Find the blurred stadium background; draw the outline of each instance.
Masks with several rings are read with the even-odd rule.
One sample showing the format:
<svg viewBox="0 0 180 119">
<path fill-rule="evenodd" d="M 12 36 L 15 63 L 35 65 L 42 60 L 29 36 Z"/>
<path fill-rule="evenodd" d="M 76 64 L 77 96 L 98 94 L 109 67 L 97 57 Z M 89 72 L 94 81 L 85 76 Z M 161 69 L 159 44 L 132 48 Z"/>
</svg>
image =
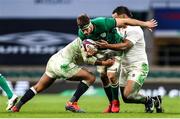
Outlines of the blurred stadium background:
<svg viewBox="0 0 180 119">
<path fill-rule="evenodd" d="M 0 73 L 6 76 L 12 89 L 20 96 L 23 95 L 26 90 L 38 80 L 44 71 L 46 63 L 49 57 L 74 39 L 77 35 L 76 17 L 81 13 L 86 13 L 92 17 L 104 16 L 111 17 L 112 10 L 117 6 L 124 5 L 128 7 L 133 12 L 134 18 L 142 20 L 148 20 L 154 17 L 159 23 L 159 25 L 152 33 L 144 28 L 146 41 L 147 51 L 150 67 L 150 72 L 141 92 L 147 95 L 152 95 L 161 94 L 162 96 L 167 95 L 171 97 L 175 97 L 180 96 L 180 29 L 180 0 L 12 0 L 1 0 L 0 3 Z M 42 93 L 52 93 L 64 95 L 71 95 L 74 88 L 76 88 L 76 83 L 72 83 L 62 80 L 58 80 L 48 89 Z M 89 68 L 97 75 L 97 81 L 86 94 L 89 95 L 103 95 L 101 84 L 98 78 L 98 74 L 93 66 Z"/>
</svg>

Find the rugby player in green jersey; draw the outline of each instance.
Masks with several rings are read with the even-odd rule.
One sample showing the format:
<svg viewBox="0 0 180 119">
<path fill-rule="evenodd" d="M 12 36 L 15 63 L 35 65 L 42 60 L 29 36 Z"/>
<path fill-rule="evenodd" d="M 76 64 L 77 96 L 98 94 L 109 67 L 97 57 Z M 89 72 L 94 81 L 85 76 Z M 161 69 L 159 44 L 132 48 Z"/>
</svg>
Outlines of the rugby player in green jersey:
<svg viewBox="0 0 180 119">
<path fill-rule="evenodd" d="M 81 39 L 82 40 L 89 38 L 94 40 L 97 41 L 102 40 L 102 39 L 112 44 L 120 43 L 122 40 L 122 36 L 117 32 L 116 27 L 122 27 L 126 25 L 130 25 L 146 27 L 150 29 L 157 26 L 157 24 L 156 20 L 151 19 L 153 20 L 147 21 L 145 22 L 134 19 L 128 18 L 112 18 L 100 17 L 92 19 L 91 19 L 86 15 L 88 14 L 81 14 L 77 19 L 77 24 L 79 28 L 78 35 Z M 103 83 L 103 86 L 106 94 L 108 98 L 110 104 L 108 108 L 109 109 L 104 110 L 104 112 L 112 112 L 116 113 L 119 112 L 120 108 L 119 107 L 119 101 L 118 97 L 119 85 L 118 77 L 119 73 L 119 67 L 120 67 L 119 63 L 121 59 L 121 57 L 123 53 L 115 53 L 112 51 L 108 51 L 107 55 L 113 54 L 115 57 L 115 63 L 110 67 L 98 67 L 98 72 L 100 72 L 100 76 Z M 103 55 L 104 52 L 106 52 L 106 51 L 102 51 L 101 55 Z M 111 85 L 108 83 L 110 79 Z M 107 71 L 107 75 L 106 73 Z"/>
<path fill-rule="evenodd" d="M 81 67 L 80 65 L 84 64 L 101 65 L 110 66 L 114 63 L 114 59 L 108 59 L 103 61 L 98 60 L 97 58 L 93 56 L 97 52 L 94 52 L 98 50 L 91 49 L 85 52 L 85 47 L 84 49 L 82 41 L 80 38 L 76 38 L 75 40 L 70 43 L 65 47 L 51 57 L 48 62 L 46 66 L 46 69 L 44 73 L 38 82 L 28 90 L 27 91 L 22 97 L 18 103 L 11 109 L 14 112 L 19 112 L 22 106 L 28 101 L 33 98 L 36 94 L 41 92 L 47 88 L 57 79 L 63 79 L 71 81 L 80 81 L 80 82 L 73 96 L 66 104 L 65 109 L 74 112 L 83 112 L 85 111 L 81 110 L 77 103 L 80 97 L 88 90 L 89 86 L 93 84 L 95 80 L 95 76 L 90 72 L 86 69 Z"/>
</svg>

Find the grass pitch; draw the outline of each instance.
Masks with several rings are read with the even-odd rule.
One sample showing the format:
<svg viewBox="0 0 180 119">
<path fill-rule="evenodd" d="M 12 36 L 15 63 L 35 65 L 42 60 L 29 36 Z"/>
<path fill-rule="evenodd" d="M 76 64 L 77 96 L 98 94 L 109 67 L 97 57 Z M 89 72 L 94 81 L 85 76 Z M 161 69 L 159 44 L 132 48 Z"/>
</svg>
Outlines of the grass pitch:
<svg viewBox="0 0 180 119">
<path fill-rule="evenodd" d="M 67 111 L 65 111 L 64 106 L 66 102 L 71 97 L 67 97 L 56 95 L 36 95 L 33 99 L 23 106 L 20 112 L 18 113 L 7 112 L 5 111 L 7 99 L 4 97 L 0 96 L 0 118 L 52 118 L 180 118 L 180 98 L 172 98 L 164 97 L 163 100 L 163 106 L 166 112 L 162 113 L 151 113 L 144 113 L 144 105 L 139 104 L 124 104 L 122 100 L 121 101 L 121 109 L 120 113 L 112 113 L 106 114 L 101 112 L 104 110 L 104 109 L 108 104 L 106 97 L 82 96 L 80 99 L 79 103 L 80 107 L 86 111 L 86 113 L 74 113 Z"/>
</svg>

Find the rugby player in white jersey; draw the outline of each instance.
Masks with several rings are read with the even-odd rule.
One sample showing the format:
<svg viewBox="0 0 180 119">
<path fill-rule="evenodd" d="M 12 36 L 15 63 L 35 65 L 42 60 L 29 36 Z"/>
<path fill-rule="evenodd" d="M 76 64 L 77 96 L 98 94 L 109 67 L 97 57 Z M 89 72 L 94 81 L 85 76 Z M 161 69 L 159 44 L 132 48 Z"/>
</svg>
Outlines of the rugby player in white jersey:
<svg viewBox="0 0 180 119">
<path fill-rule="evenodd" d="M 85 52 L 85 49 L 83 45 L 83 41 L 79 38 L 76 38 L 75 40 L 70 43 L 65 47 L 51 57 L 47 63 L 45 72 L 37 83 L 28 90 L 27 91 L 22 97 L 18 103 L 11 109 L 14 112 L 19 112 L 22 106 L 36 95 L 36 94 L 41 92 L 47 88 L 57 79 L 63 79 L 73 81 L 80 81 L 80 82 L 72 98 L 66 103 L 65 108 L 67 110 L 74 112 L 83 112 L 85 111 L 81 110 L 77 103 L 80 97 L 88 90 L 89 86 L 93 84 L 95 80 L 95 76 L 90 72 L 86 69 L 81 67 L 80 65 L 83 64 L 101 65 L 110 66 L 114 63 L 114 59 L 110 59 L 103 61 L 98 60 L 94 55 L 95 55 L 97 50 L 91 49 L 87 50 L 87 48 Z"/>
<path fill-rule="evenodd" d="M 147 77 L 148 71 L 149 73 L 149 68 L 146 51 L 145 50 L 145 43 L 143 31 L 140 26 L 128 26 L 128 25 L 121 28 L 118 28 L 118 31 L 123 35 L 124 39 L 123 43 L 112 44 L 108 44 L 108 42 L 104 41 L 98 43 L 99 47 L 102 48 L 106 48 L 118 51 L 119 50 L 120 51 L 124 50 L 124 57 L 122 58 L 121 65 L 121 73 L 119 81 L 123 100 L 126 103 L 133 103 L 144 104 L 145 106 L 145 111 L 151 113 L 152 113 L 154 109 L 154 105 L 156 108 L 156 112 L 159 113 L 163 112 L 162 106 L 161 105 L 162 101 L 161 96 L 151 97 L 147 96 L 147 97 L 140 94 L 138 93 Z M 113 10 L 113 12 L 112 16 L 115 18 L 130 18 L 133 16 L 132 15 L 128 8 L 123 6 L 119 6 Z"/>
</svg>

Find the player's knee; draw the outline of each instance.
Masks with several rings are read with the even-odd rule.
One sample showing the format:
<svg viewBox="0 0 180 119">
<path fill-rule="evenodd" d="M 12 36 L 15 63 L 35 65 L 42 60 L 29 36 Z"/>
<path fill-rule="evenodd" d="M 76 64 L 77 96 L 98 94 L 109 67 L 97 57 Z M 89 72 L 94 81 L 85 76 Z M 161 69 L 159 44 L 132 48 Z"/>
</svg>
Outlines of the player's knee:
<svg viewBox="0 0 180 119">
<path fill-rule="evenodd" d="M 108 78 L 111 82 L 112 84 L 116 84 L 117 82 L 116 73 L 112 72 L 114 73 L 109 73 L 107 74 Z"/>
</svg>

